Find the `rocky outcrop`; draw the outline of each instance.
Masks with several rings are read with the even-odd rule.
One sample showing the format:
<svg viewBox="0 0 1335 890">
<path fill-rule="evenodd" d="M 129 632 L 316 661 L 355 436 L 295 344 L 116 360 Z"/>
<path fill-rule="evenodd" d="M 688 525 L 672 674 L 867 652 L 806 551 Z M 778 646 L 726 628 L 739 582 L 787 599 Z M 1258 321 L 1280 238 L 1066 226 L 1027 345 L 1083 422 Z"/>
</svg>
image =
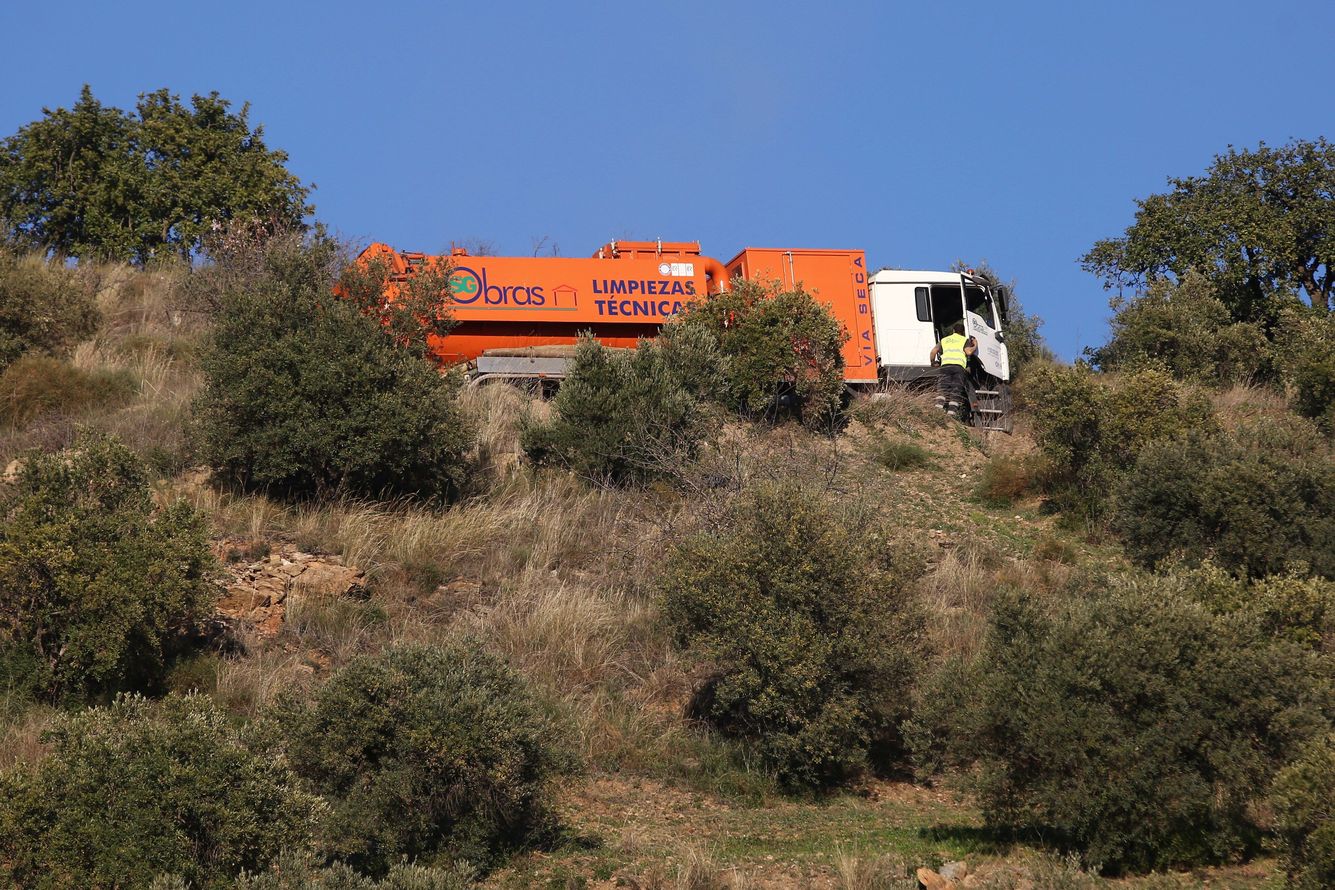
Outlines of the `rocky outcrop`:
<svg viewBox="0 0 1335 890">
<path fill-rule="evenodd" d="M 224 619 L 247 626 L 259 638 L 272 638 L 281 630 L 290 604 L 299 598 L 316 599 L 336 597 L 364 598 L 367 594 L 365 574 L 357 567 L 345 565 L 339 556 L 307 553 L 289 544 L 278 544 L 259 560 L 254 557 L 259 546 L 253 541 L 225 539 L 214 543 L 215 552 L 226 571 L 225 590 L 217 605 L 217 611 Z"/>
</svg>

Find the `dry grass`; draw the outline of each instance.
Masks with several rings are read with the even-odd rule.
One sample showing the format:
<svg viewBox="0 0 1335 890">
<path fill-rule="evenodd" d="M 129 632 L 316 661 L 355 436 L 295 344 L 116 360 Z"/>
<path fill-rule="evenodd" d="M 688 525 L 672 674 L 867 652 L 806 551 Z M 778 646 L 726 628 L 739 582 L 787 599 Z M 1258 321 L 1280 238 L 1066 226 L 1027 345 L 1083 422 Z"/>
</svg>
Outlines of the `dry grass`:
<svg viewBox="0 0 1335 890">
<path fill-rule="evenodd" d="M 189 272 L 183 265 L 169 265 L 153 269 L 141 269 L 118 263 L 102 263 L 81 267 L 82 274 L 87 276 L 96 294 L 96 302 L 103 318 L 102 328 L 105 335 L 119 338 L 138 334 L 177 335 L 194 333 L 203 327 L 205 320 L 200 314 L 186 311 L 182 304 L 182 289 Z"/>
<path fill-rule="evenodd" d="M 987 616 L 999 581 L 993 567 L 1001 557 L 981 545 L 967 545 L 947 551 L 935 566 L 917 582 L 918 593 L 928 612 L 930 648 L 939 655 L 971 657 L 981 651 L 987 627 Z"/>
<path fill-rule="evenodd" d="M 656 869 L 636 880 L 636 885 L 646 890 L 746 890 L 756 885 L 751 877 L 737 868 L 721 866 L 712 851 L 697 845 L 686 845 L 669 862 L 669 869 Z"/>
<path fill-rule="evenodd" d="M 232 713 L 248 718 L 256 718 L 276 703 L 280 696 L 308 689 L 315 675 L 308 658 L 300 652 L 277 646 L 252 646 L 245 656 L 220 660 L 217 664 L 213 696 Z"/>
<path fill-rule="evenodd" d="M 486 385 L 464 388 L 460 394 L 460 406 L 476 429 L 477 441 L 473 463 L 475 476 L 480 477 L 474 484 L 475 489 L 482 487 L 478 483 L 494 485 L 501 484 L 516 469 L 521 455 L 519 440 L 524 420 L 531 414 L 541 416 L 549 410 L 547 405 L 530 397 L 517 387 L 505 385 Z"/>
<path fill-rule="evenodd" d="M 896 428 L 904 434 L 915 435 L 927 429 L 946 427 L 950 422 L 946 415 L 935 406 L 935 394 L 932 390 L 887 383 L 873 393 L 858 398 L 850 411 L 854 419 L 869 427 L 887 426 Z"/>
<path fill-rule="evenodd" d="M 56 713 L 53 709 L 32 704 L 12 693 L 0 693 L 0 773 L 14 766 L 34 762 L 46 752 L 46 746 L 41 739 L 42 734 L 49 725 Z"/>
<path fill-rule="evenodd" d="M 837 847 L 835 858 L 835 872 L 840 890 L 916 890 L 918 883 L 911 875 L 908 866 L 901 857 L 884 855 L 870 855 Z"/>
<path fill-rule="evenodd" d="M 81 425 L 115 434 L 165 475 L 183 468 L 189 451 L 185 430 L 188 405 L 202 382 L 193 360 L 206 319 L 176 309 L 184 270 L 171 268 L 145 271 L 114 264 L 82 266 L 80 271 L 94 291 L 103 320 L 96 337 L 75 347 L 70 361 L 74 368 L 92 375 L 123 374 L 133 379 L 138 391 L 128 403 L 91 405 L 76 416 L 67 412 L 47 415 L 24 428 L 0 432 L 0 459 L 8 460 L 29 449 L 54 450 L 69 445 Z"/>
<path fill-rule="evenodd" d="M 1284 394 L 1270 387 L 1248 384 L 1236 384 L 1228 388 L 1212 393 L 1211 401 L 1222 424 L 1227 428 L 1234 428 L 1245 423 L 1253 423 L 1270 419 L 1291 419 L 1293 415 Z"/>
</svg>

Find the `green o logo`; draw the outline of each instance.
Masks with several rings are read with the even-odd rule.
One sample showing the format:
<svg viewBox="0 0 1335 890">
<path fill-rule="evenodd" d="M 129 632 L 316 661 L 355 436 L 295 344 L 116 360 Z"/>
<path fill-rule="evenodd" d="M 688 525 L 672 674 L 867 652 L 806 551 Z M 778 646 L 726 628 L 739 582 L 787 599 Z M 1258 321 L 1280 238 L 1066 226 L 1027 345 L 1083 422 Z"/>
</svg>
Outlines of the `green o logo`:
<svg viewBox="0 0 1335 890">
<path fill-rule="evenodd" d="M 472 269 L 459 269 L 450 277 L 450 289 L 455 300 L 464 303 L 471 302 L 478 298 L 480 285 L 478 276 Z"/>
</svg>

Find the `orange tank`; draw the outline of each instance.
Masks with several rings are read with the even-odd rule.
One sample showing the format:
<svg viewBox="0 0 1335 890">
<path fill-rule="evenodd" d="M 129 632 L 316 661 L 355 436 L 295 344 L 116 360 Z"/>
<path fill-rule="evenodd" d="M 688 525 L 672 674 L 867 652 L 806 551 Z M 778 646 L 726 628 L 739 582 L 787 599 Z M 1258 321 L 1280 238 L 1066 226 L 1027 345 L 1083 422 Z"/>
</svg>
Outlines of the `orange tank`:
<svg viewBox="0 0 1335 890">
<path fill-rule="evenodd" d="M 729 277 L 802 286 L 830 308 L 850 336 L 844 351 L 848 382 L 876 382 L 877 367 L 863 251 L 746 249 L 726 265 L 700 254 L 699 242 L 612 242 L 599 249 L 591 258 L 472 256 L 458 249 L 449 258 L 399 251 L 381 243 L 371 244 L 358 260 L 387 262 L 393 281 L 402 281 L 422 267 L 451 262 L 451 311 L 458 324 L 447 337 L 431 339 L 431 351 L 445 363 L 470 363 L 489 351 L 572 345 L 586 331 L 609 347 L 633 347 L 640 338 L 655 336 L 663 323 L 690 302 L 726 288 Z"/>
</svg>

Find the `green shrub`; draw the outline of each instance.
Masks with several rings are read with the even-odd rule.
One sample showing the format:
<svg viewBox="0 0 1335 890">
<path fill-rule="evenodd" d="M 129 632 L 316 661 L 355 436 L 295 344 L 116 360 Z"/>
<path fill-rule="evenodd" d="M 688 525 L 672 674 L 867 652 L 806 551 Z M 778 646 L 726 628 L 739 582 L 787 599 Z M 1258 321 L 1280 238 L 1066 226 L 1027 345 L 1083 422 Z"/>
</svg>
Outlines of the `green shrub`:
<svg viewBox="0 0 1335 890">
<path fill-rule="evenodd" d="M 294 497 L 340 493 L 357 496 L 414 495 L 429 498 L 454 494 L 463 480 L 464 456 L 472 438 L 456 402 L 457 380 L 443 376 L 425 359 L 425 337 L 411 336 L 359 300 L 334 298 L 335 276 L 343 258 L 336 246 L 319 238 L 306 243 L 289 238 L 270 242 L 249 274 L 232 277 L 218 273 L 221 293 L 210 346 L 201 360 L 207 383 L 195 407 L 203 452 L 220 477 L 246 487 Z"/>
<path fill-rule="evenodd" d="M 522 448 L 535 464 L 560 464 L 591 480 L 613 484 L 636 483 L 679 472 L 684 463 L 693 459 L 711 429 L 708 412 L 694 388 L 708 371 L 709 349 L 685 349 L 686 341 L 700 339 L 695 331 L 678 331 L 665 343 L 641 342 L 633 352 L 610 350 L 591 338 L 584 338 L 577 347 L 570 370 L 553 401 L 553 417 L 549 423 L 526 423 L 521 435 Z M 701 359 L 696 363 L 676 361 L 681 356 Z"/>
<path fill-rule="evenodd" d="M 183 502 L 155 509 L 142 463 L 118 441 L 88 435 L 64 452 L 26 457 L 16 484 L 0 504 L 0 659 L 19 682 L 49 700 L 125 688 L 156 688 L 163 678 L 167 657 L 197 618 L 209 609 L 216 591 L 209 577 L 213 564 L 203 517 Z"/>
<path fill-rule="evenodd" d="M 460 865 L 438 868 L 405 863 L 394 863 L 383 878 L 378 880 L 361 874 L 342 862 L 319 867 L 307 857 L 289 853 L 280 857 L 270 869 L 261 873 L 243 875 L 236 882 L 235 890 L 463 890 L 474 886 L 472 870 Z"/>
<path fill-rule="evenodd" d="M 0 775 L 0 873 L 6 885 L 24 888 L 96 888 L 145 887 L 158 875 L 174 874 L 198 888 L 230 886 L 240 869 L 261 869 L 285 847 L 304 843 L 316 801 L 296 790 L 295 779 L 274 752 L 267 751 L 204 696 L 168 697 L 159 706 L 134 696 L 119 698 L 110 708 L 95 708 L 62 718 L 50 733 L 51 753 L 31 766 Z"/>
<path fill-rule="evenodd" d="M 1179 283 L 1163 277 L 1152 282 L 1146 292 L 1129 299 L 1118 297 L 1113 300 L 1112 338 L 1104 347 L 1087 351 L 1095 365 L 1106 371 L 1165 370 L 1180 378 L 1217 382 L 1248 382 L 1273 377 L 1274 348 L 1260 324 L 1235 322 L 1227 306 L 1216 296 L 1213 284 L 1200 274 L 1188 273 Z"/>
<path fill-rule="evenodd" d="M 1270 637 L 1242 616 L 1218 616 L 1182 595 L 1169 582 L 1124 580 L 1109 590 L 1078 591 L 1059 602 L 1043 603 L 1030 594 L 1003 592 L 996 601 L 987 644 L 978 661 L 945 671 L 940 689 L 925 697 L 919 723 L 937 731 L 913 733 L 922 762 L 932 766 L 943 745 L 947 762 L 976 765 L 974 782 L 990 827 L 1024 830 L 1081 853 L 1088 864 L 1111 870 L 1140 870 L 1223 860 L 1255 847 L 1259 829 L 1251 822 L 1252 804 L 1305 739 L 1325 729 L 1332 711 L 1328 667 L 1311 649 Z"/>
<path fill-rule="evenodd" d="M 933 465 L 930 453 L 920 446 L 910 442 L 892 440 L 878 436 L 870 445 L 870 457 L 877 464 L 892 471 L 909 470 Z"/>
<path fill-rule="evenodd" d="M 691 303 L 672 324 L 705 330 L 717 341 L 723 357 L 723 387 L 714 396 L 728 407 L 754 418 L 772 419 L 791 412 L 813 429 L 828 429 L 841 412 L 844 393 L 842 347 L 847 335 L 825 306 L 800 289 L 790 291 L 770 290 L 751 282 L 734 282 L 732 290 Z"/>
<path fill-rule="evenodd" d="M 54 357 L 32 354 L 19 359 L 8 366 L 0 376 L 0 422 L 13 426 L 23 426 L 38 416 L 53 412 L 68 414 L 81 412 L 92 407 L 118 407 L 129 401 L 137 391 L 136 381 L 129 371 L 99 369 L 86 372 Z"/>
<path fill-rule="evenodd" d="M 550 826 L 549 782 L 572 764 L 553 728 L 521 678 L 500 660 L 474 647 L 461 645 L 448 648 L 398 648 L 355 660 L 337 672 L 316 695 L 313 703 L 292 717 L 289 753 L 295 770 L 331 803 L 320 834 L 324 852 L 367 873 L 383 874 L 402 857 L 425 862 L 463 860 L 485 868 L 506 850 L 535 839 Z"/>
<path fill-rule="evenodd" d="M 1177 566 L 1165 577 L 1165 583 L 1177 583 L 1182 593 L 1220 615 L 1240 614 L 1258 623 L 1264 633 L 1319 651 L 1335 651 L 1335 582 L 1322 578 L 1280 575 L 1254 580 L 1239 577 L 1210 562 L 1206 562 L 1198 567 L 1184 570 Z"/>
<path fill-rule="evenodd" d="M 1335 886 L 1335 736 L 1329 735 L 1309 743 L 1302 756 L 1276 776 L 1271 801 L 1276 815 L 1277 829 L 1282 842 L 1289 881 L 1287 886 L 1296 890 L 1321 890 Z"/>
<path fill-rule="evenodd" d="M 922 617 L 907 593 L 908 565 L 867 527 L 866 517 L 845 516 L 822 498 L 792 485 L 774 485 L 740 495 L 719 523 L 675 545 L 660 581 L 664 614 L 679 644 L 714 673 L 697 695 L 696 710 L 725 734 L 748 741 L 789 789 L 821 789 L 844 783 L 866 768 L 873 748 L 892 754 L 897 748 L 897 724 L 905 716 L 922 638 Z"/>
<path fill-rule="evenodd" d="M 1152 442 L 1177 436 L 1190 429 L 1213 427 L 1209 403 L 1191 396 L 1164 371 L 1145 370 L 1122 376 L 1096 375 L 1083 365 L 1071 367 L 1049 365 L 1032 368 L 1023 385 L 1023 398 L 1033 417 L 1034 435 L 1042 460 L 1043 472 L 1039 481 L 1053 506 L 1096 520 L 1104 513 L 1108 493 L 1117 477 L 1133 464 L 1142 449 Z"/>
<path fill-rule="evenodd" d="M 1335 316 L 1324 311 L 1294 308 L 1282 314 L 1277 336 L 1279 365 L 1291 393 L 1291 407 L 1300 415 L 1315 420 L 1327 434 L 1335 432 Z"/>
<path fill-rule="evenodd" d="M 36 255 L 24 256 L 0 245 L 0 368 L 4 368 L 28 352 L 36 352 L 61 355 L 96 331 L 99 317 L 92 295 L 75 272 Z"/>
<path fill-rule="evenodd" d="M 1335 578 L 1335 479 L 1331 475 L 1331 455 L 1318 433 L 1308 425 L 1306 435 L 1271 423 L 1226 434 L 1196 435 L 1148 446 L 1116 489 L 1111 524 L 1124 540 L 1128 553 L 1141 565 L 1150 566 L 1169 557 L 1196 563 L 1208 558 L 1224 567 L 1258 577 L 1293 570 Z"/>
</svg>

